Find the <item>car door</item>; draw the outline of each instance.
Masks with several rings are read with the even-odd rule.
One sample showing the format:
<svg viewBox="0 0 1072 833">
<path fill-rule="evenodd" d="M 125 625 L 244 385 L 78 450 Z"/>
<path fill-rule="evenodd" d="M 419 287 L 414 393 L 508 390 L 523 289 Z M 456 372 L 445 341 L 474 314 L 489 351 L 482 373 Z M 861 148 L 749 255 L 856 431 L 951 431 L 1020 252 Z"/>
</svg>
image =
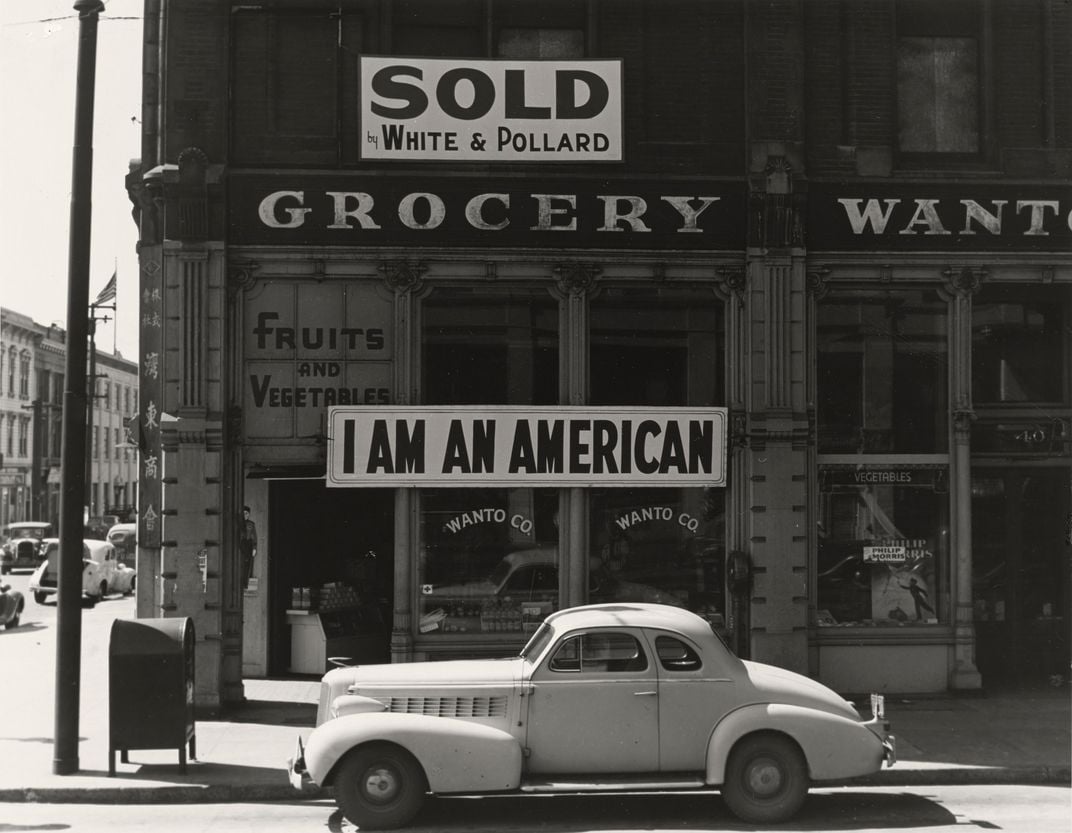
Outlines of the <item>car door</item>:
<svg viewBox="0 0 1072 833">
<path fill-rule="evenodd" d="M 649 643 L 653 648 L 658 677 L 660 769 L 664 772 L 693 772 L 705 769 L 708 742 L 715 725 L 723 716 L 738 705 L 736 687 L 732 677 L 710 655 L 705 658 L 702 651 L 684 638 L 668 633 L 648 632 Z"/>
<path fill-rule="evenodd" d="M 532 675 L 527 695 L 526 766 L 528 774 L 599 774 L 656 772 L 659 766 L 657 675 L 655 667 L 640 632 L 632 629 L 597 629 L 565 636 L 547 655 Z"/>
</svg>

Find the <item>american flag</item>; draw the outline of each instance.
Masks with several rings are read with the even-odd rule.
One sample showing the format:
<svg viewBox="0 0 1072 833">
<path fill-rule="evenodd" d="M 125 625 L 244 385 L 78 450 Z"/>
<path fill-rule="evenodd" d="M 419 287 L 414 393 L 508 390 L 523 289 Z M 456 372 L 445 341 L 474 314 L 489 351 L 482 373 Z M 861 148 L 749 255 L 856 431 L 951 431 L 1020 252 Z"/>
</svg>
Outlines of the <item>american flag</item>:
<svg viewBox="0 0 1072 833">
<path fill-rule="evenodd" d="M 101 291 L 93 303 L 94 306 L 99 306 L 115 299 L 117 292 L 117 271 L 115 271 L 106 285 Z"/>
</svg>

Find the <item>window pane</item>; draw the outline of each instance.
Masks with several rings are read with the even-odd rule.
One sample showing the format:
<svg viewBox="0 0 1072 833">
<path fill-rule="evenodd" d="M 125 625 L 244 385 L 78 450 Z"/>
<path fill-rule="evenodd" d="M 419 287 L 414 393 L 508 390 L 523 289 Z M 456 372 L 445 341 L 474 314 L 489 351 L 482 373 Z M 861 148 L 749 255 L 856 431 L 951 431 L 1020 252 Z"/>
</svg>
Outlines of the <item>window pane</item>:
<svg viewBox="0 0 1072 833">
<path fill-rule="evenodd" d="M 607 288 L 591 301 L 590 398 L 593 405 L 711 406 L 724 403 L 724 381 L 723 366 L 724 332 L 722 303 L 709 291 L 696 290 Z"/>
<path fill-rule="evenodd" d="M 1063 335 L 1066 316 L 1067 290 L 1061 287 L 1010 287 L 990 286 L 984 288 L 973 301 L 972 320 L 972 343 L 973 399 L 980 403 L 1023 402 L 1055 402 L 1062 400 L 1062 380 L 1065 374 L 1067 350 Z"/>
<path fill-rule="evenodd" d="M 554 58 L 565 59 L 579 59 L 584 57 L 584 32 L 580 30 L 531 28 L 505 28 L 500 31 L 498 43 L 498 57 L 518 59 Z"/>
<path fill-rule="evenodd" d="M 932 290 L 905 290 L 827 300 L 818 308 L 818 415 L 820 453 L 945 452 L 947 444 L 947 305 Z"/>
<path fill-rule="evenodd" d="M 434 293 L 423 305 L 423 351 L 422 368 L 424 404 L 546 405 L 558 403 L 558 305 L 546 292 L 506 292 L 499 295 L 481 294 L 463 290 L 441 290 Z"/>
<path fill-rule="evenodd" d="M 502 489 L 492 490 L 455 489 L 422 492 L 421 527 L 422 540 L 417 581 L 420 592 L 420 634 L 495 633 L 532 633 L 545 616 L 558 607 L 558 535 L 557 518 L 558 492 L 554 490 Z"/>
<path fill-rule="evenodd" d="M 336 119 L 337 111 L 337 56 L 338 22 L 328 14 L 270 13 L 245 10 L 235 15 L 233 29 L 234 44 L 232 109 L 234 155 L 241 162 L 285 161 L 291 164 L 302 162 L 335 162 L 337 153 Z"/>
<path fill-rule="evenodd" d="M 701 614 L 719 628 L 723 625 L 726 612 L 724 586 L 724 492 L 720 489 L 660 489 L 594 489 L 591 493 L 589 580 L 589 601 L 593 603 L 614 602 L 651 602 L 682 606 Z"/>
<path fill-rule="evenodd" d="M 895 626 L 931 624 L 947 620 L 947 591 L 943 583 L 948 554 L 948 495 L 946 470 L 906 467 L 874 469 L 821 467 L 818 533 L 818 625 L 825 626 L 856 624 Z"/>
<path fill-rule="evenodd" d="M 926 37 L 905 37 L 898 40 L 898 86 L 899 146 L 903 152 L 936 153 L 974 153 L 979 151 L 977 42 L 972 38 Z"/>
</svg>

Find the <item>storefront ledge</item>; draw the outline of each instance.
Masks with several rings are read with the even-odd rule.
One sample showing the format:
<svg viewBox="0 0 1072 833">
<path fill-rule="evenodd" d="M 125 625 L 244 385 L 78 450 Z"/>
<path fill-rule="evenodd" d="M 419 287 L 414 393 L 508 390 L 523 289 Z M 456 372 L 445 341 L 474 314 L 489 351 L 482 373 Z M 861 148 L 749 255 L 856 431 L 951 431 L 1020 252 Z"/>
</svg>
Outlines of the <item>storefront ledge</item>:
<svg viewBox="0 0 1072 833">
<path fill-rule="evenodd" d="M 817 628 L 812 631 L 811 643 L 817 645 L 840 645 L 927 644 L 948 644 L 953 641 L 954 635 L 953 627 L 946 625 L 915 625 L 894 628 L 887 626 L 838 626 Z"/>
</svg>

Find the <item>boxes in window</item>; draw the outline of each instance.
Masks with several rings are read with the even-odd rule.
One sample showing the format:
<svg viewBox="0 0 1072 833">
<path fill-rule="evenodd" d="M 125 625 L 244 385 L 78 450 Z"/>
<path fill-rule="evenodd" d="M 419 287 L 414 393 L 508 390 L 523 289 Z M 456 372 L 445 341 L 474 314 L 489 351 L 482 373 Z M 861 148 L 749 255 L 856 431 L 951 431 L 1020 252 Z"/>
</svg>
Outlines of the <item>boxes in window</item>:
<svg viewBox="0 0 1072 833">
<path fill-rule="evenodd" d="M 546 617 L 553 611 L 554 607 L 553 602 L 526 602 L 521 604 L 521 629 L 526 633 L 530 633 L 535 632 Z"/>
</svg>

